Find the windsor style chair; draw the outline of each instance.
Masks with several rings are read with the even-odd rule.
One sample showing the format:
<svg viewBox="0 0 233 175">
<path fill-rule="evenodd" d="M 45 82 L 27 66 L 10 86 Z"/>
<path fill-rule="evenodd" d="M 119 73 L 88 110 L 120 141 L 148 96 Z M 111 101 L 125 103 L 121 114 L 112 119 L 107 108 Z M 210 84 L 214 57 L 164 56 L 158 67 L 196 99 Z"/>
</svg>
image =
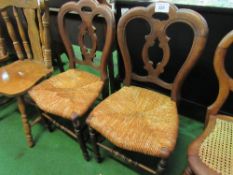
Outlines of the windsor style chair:
<svg viewBox="0 0 233 175">
<path fill-rule="evenodd" d="M 233 85 L 231 76 L 226 71 L 224 62 L 227 52 L 232 44 L 233 42 L 233 31 L 231 31 L 223 38 L 219 44 L 215 52 L 214 61 L 214 67 L 217 77 L 219 84 L 219 90 L 217 98 L 212 105 L 208 107 L 206 115 L 206 127 L 204 131 L 189 147 L 188 154 L 188 158 L 189 166 L 184 173 L 186 175 L 190 175 L 194 174 L 199 175 L 233 175 L 233 117 L 225 115 L 220 114 L 219 111 L 223 105 L 230 93 L 233 89 Z"/>
<path fill-rule="evenodd" d="M 4 23 L 7 30 L 9 36 L 13 44 L 14 49 L 18 59 L 19 60 L 7 65 L 0 68 L 0 94 L 3 95 L 17 98 L 19 110 L 21 114 L 23 126 L 28 144 L 31 148 L 33 145 L 33 141 L 31 133 L 31 126 L 27 118 L 25 108 L 25 104 L 23 95 L 33 86 L 38 82 L 49 75 L 52 71 L 51 58 L 50 42 L 49 35 L 49 28 L 48 11 L 46 3 L 44 0 L 29 0 L 31 1 L 23 0 L 10 0 L 12 1 L 4 0 L 0 1 L 0 12 L 4 22 L 0 25 L 2 29 Z M 3 49 L 3 40 L 1 37 L 0 43 L 1 55 L 6 55 L 6 53 Z M 13 13 L 14 22 L 13 23 L 8 13 Z"/>
<path fill-rule="evenodd" d="M 101 161 L 99 149 L 100 147 L 130 164 L 143 169 L 153 174 L 160 174 L 164 168 L 167 159 L 171 154 L 175 148 L 178 132 L 178 123 L 179 121 L 177 109 L 177 102 L 179 101 L 180 89 L 185 78 L 198 59 L 204 48 L 206 42 L 208 31 L 208 27 L 206 22 L 202 16 L 193 10 L 185 9 L 179 9 L 171 3 L 165 2 L 157 2 L 145 7 L 139 7 L 133 8 L 128 11 L 120 18 L 117 29 L 118 42 L 123 59 L 125 71 L 124 86 L 118 91 L 108 97 L 95 107 L 88 117 L 87 122 L 89 126 L 90 135 L 96 160 Z M 166 66 L 170 59 L 170 53 L 169 38 L 166 33 L 168 27 L 177 22 L 181 22 L 189 25 L 194 34 L 193 43 L 189 53 L 186 59 L 176 76 L 173 83 L 166 82 L 159 77 L 167 68 Z M 143 44 L 141 57 L 142 63 L 137 60 L 132 58 L 128 47 L 127 32 L 127 25 L 135 19 L 145 20 L 150 28 L 149 34 L 145 36 L 145 43 Z M 160 160 L 156 170 L 148 166 L 133 160 L 120 152 L 116 149 L 111 148 L 97 139 L 97 132 L 107 139 L 118 148 L 160 158 Z M 163 51 L 163 58 L 157 65 L 153 66 L 153 62 L 149 56 L 149 48 L 155 44 L 155 40 L 159 40 L 159 46 Z M 133 85 L 134 79 L 138 82 L 148 82 L 154 84 L 171 91 L 171 97 L 155 91 Z M 133 68 L 132 61 L 136 64 L 143 64 L 142 69 L 147 72 L 143 75 L 136 73 Z M 159 5 L 163 5 L 169 8 L 164 12 L 155 9 Z M 166 19 L 154 18 L 158 13 L 166 15 Z"/>
<path fill-rule="evenodd" d="M 115 32 L 115 24 L 114 15 L 109 7 L 105 4 L 100 4 L 96 1 L 92 0 L 81 0 L 77 2 L 69 2 L 64 4 L 60 9 L 58 16 L 58 22 L 59 32 L 69 57 L 69 69 L 64 72 L 44 81 L 30 90 L 29 94 L 42 111 L 45 111 L 42 114 L 46 119 L 76 139 L 79 143 L 85 159 L 88 160 L 89 158 L 83 134 L 83 130 L 85 126 L 85 122 L 83 120 L 95 101 L 99 96 L 103 90 L 103 96 L 106 96 L 108 89 L 107 63 L 109 54 L 111 53 L 111 48 Z M 71 41 L 70 41 L 66 30 L 65 15 L 70 12 L 77 13 L 81 18 L 81 23 L 77 31 L 78 45 L 80 46 L 80 50 L 82 54 L 82 59 L 75 56 Z M 96 51 L 98 43 L 98 39 L 93 21 L 96 16 L 104 19 L 106 23 L 106 27 L 105 42 L 103 48 L 102 55 L 100 59 L 100 63 L 96 65 Z M 76 68 L 77 65 L 85 65 L 94 69 L 100 73 L 100 77 L 86 71 Z M 88 49 L 83 39 L 87 36 L 91 39 L 92 47 Z M 63 125 L 63 123 L 58 121 L 58 118 L 67 121 L 73 125 L 72 129 Z M 50 115 L 51 114 L 55 115 L 55 118 Z"/>
</svg>

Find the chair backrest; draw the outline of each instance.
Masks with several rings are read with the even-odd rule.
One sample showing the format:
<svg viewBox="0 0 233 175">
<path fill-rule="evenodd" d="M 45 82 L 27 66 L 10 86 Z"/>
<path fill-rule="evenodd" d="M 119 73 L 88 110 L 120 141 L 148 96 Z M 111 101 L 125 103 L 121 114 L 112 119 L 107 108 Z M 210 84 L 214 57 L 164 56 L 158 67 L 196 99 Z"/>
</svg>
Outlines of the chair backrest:
<svg viewBox="0 0 233 175">
<path fill-rule="evenodd" d="M 233 30 L 232 30 L 220 41 L 215 52 L 214 61 L 214 68 L 219 84 L 219 90 L 218 95 L 216 99 L 213 103 L 213 104 L 209 106 L 207 111 L 206 118 L 206 125 L 209 120 L 209 117 L 217 114 L 224 103 L 227 99 L 231 91 L 233 91 L 233 80 L 229 74 L 227 73 L 224 62 L 225 62 L 226 55 L 229 47 L 232 45 L 233 41 Z"/>
<path fill-rule="evenodd" d="M 7 31 L 12 42 L 17 56 L 19 60 L 28 59 L 33 59 L 31 60 L 45 64 L 48 68 L 52 68 L 51 59 L 50 39 L 49 30 L 49 14 L 47 6 L 45 0 L 2 0 L 0 3 L 0 8 L 1 16 L 4 22 L 1 25 L 5 24 Z M 10 19 L 14 18 L 14 20 Z"/>
<path fill-rule="evenodd" d="M 109 7 L 105 4 L 100 4 L 95 0 L 81 0 L 77 2 L 69 2 L 63 5 L 60 10 L 58 16 L 58 23 L 59 31 L 69 57 L 70 68 L 75 68 L 77 63 L 78 64 L 88 65 L 100 72 L 101 78 L 104 81 L 107 77 L 107 61 L 108 57 L 111 52 L 111 47 L 113 42 L 115 31 L 115 22 L 114 15 Z M 64 19 L 65 15 L 70 12 L 75 12 L 80 15 L 81 19 L 81 23 L 79 27 L 78 42 L 80 49 L 82 53 L 83 60 L 78 59 L 75 55 L 73 50 L 71 41 L 69 39 L 64 23 Z M 106 29 L 105 42 L 103 48 L 100 63 L 101 61 L 100 65 L 94 65 L 93 61 L 96 55 L 97 46 L 98 42 L 98 38 L 93 23 L 93 19 L 98 15 L 105 19 L 106 25 Z M 87 34 L 91 39 L 92 47 L 89 52 L 87 47 L 84 43 L 84 38 Z"/>
<path fill-rule="evenodd" d="M 118 41 L 119 45 L 122 55 L 124 63 L 125 69 L 125 74 L 124 85 L 130 85 L 132 80 L 137 80 L 137 81 L 153 83 L 161 87 L 171 91 L 171 95 L 172 99 L 176 101 L 179 97 L 179 92 L 183 81 L 189 72 L 196 62 L 203 50 L 207 39 L 208 32 L 208 28 L 207 24 L 205 20 L 201 15 L 194 11 L 189 9 L 179 9 L 174 5 L 168 2 L 164 2 L 160 1 L 152 4 L 147 7 L 136 7 L 129 10 L 121 17 L 118 24 L 117 33 Z M 179 70 L 175 77 L 174 81 L 171 83 L 166 82 L 159 77 L 164 71 L 166 66 L 170 59 L 170 54 L 169 39 L 166 33 L 167 28 L 172 24 L 177 22 L 181 22 L 189 25 L 194 32 L 194 36 L 192 46 L 186 59 L 182 66 Z M 145 36 L 145 42 L 143 46 L 142 53 L 142 59 L 145 69 L 148 74 L 145 76 L 139 75 L 133 72 L 131 62 L 132 62 L 129 50 L 127 43 L 126 30 L 127 24 L 134 19 L 140 19 L 144 20 L 149 24 L 150 28 L 150 33 Z M 154 44 L 157 39 L 159 42 L 159 46 L 163 51 L 163 57 L 161 61 L 154 67 L 152 62 L 149 57 L 149 48 Z M 163 19 L 155 18 L 155 14 L 162 14 L 160 13 L 167 15 L 167 19 Z"/>
</svg>

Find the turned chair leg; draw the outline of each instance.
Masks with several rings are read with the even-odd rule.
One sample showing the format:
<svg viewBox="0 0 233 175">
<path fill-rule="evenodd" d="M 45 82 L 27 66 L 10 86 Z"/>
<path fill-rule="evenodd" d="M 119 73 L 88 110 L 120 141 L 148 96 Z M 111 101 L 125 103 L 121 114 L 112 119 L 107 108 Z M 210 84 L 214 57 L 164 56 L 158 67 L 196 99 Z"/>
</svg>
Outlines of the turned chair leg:
<svg viewBox="0 0 233 175">
<path fill-rule="evenodd" d="M 166 160 L 165 159 L 161 159 L 157 165 L 157 170 L 156 171 L 158 175 L 162 174 L 165 169 L 166 164 Z"/>
<path fill-rule="evenodd" d="M 97 162 L 100 163 L 102 159 L 101 158 L 100 154 L 99 147 L 97 144 L 97 140 L 96 131 L 90 127 L 89 128 L 89 132 L 91 140 L 91 141 L 93 148 L 94 156 Z"/>
<path fill-rule="evenodd" d="M 79 142 L 80 146 L 81 149 L 85 160 L 89 161 L 90 159 L 87 149 L 84 139 L 84 136 L 83 135 L 81 123 L 78 117 L 74 118 L 72 121 L 73 125 L 77 140 Z"/>
<path fill-rule="evenodd" d="M 31 127 L 28 120 L 26 113 L 25 107 L 25 103 L 23 97 L 24 96 L 19 96 L 17 97 L 18 107 L 21 114 L 21 118 L 23 126 L 24 131 L 26 136 L 27 143 L 29 147 L 32 147 L 34 144 L 31 132 Z"/>
<path fill-rule="evenodd" d="M 194 175 L 194 174 L 189 166 L 188 165 L 184 171 L 183 175 Z"/>
</svg>

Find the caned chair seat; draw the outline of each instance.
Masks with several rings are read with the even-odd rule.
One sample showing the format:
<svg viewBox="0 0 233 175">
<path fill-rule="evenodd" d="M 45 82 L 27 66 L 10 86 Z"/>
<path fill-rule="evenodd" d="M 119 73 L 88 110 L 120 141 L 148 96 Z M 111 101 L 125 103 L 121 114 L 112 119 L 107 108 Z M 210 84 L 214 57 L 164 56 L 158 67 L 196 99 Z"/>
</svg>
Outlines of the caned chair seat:
<svg viewBox="0 0 233 175">
<path fill-rule="evenodd" d="M 204 165 L 215 172 L 222 175 L 232 175 L 233 173 L 233 118 L 223 115 L 217 115 L 215 120 L 210 121 L 205 131 L 202 136 L 193 143 L 190 149 L 196 149 L 196 151 L 191 151 L 194 153 L 196 152 Z M 194 172 L 197 168 L 197 172 L 198 172 L 200 168 L 198 167 L 193 167 Z M 193 158 L 191 155 L 190 157 L 191 161 Z"/>
<path fill-rule="evenodd" d="M 94 109 L 87 121 L 89 125 L 111 141 L 114 144 L 121 148 L 128 150 L 146 154 L 148 155 L 160 157 L 168 157 L 175 147 L 178 129 L 178 117 L 176 103 L 168 96 L 143 88 L 132 86 L 126 86 L 107 98 Z"/>
<path fill-rule="evenodd" d="M 51 78 L 46 80 L 33 88 L 28 92 L 32 98 L 41 109 L 47 112 L 61 117 L 67 119 L 71 119 L 73 113 L 75 113 L 79 116 L 81 116 L 85 113 L 98 97 L 100 95 L 104 82 L 98 77 L 90 73 L 73 69 L 69 70 L 59 74 Z"/>
<path fill-rule="evenodd" d="M 12 63 L 6 66 L 0 68 L 0 76 L 1 74 L 0 81 L 0 93 L 9 96 L 13 96 L 21 94 L 25 92 L 43 78 L 47 76 L 51 73 L 51 70 L 47 69 L 45 65 L 28 60 L 19 61 L 21 60 Z"/>
</svg>

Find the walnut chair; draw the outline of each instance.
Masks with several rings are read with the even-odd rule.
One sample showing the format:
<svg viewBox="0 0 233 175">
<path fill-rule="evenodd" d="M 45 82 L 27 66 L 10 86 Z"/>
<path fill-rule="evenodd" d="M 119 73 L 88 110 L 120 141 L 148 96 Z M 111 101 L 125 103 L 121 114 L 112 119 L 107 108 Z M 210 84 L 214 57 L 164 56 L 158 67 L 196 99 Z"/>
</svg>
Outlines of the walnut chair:
<svg viewBox="0 0 233 175">
<path fill-rule="evenodd" d="M 232 116 L 230 116 L 219 114 L 220 109 L 226 100 L 231 91 L 233 91 L 233 87 L 232 78 L 228 74 L 225 69 L 224 61 L 228 48 L 232 45 L 233 41 L 233 30 L 224 37 L 218 45 L 215 53 L 214 62 L 214 67 L 219 83 L 219 90 L 217 98 L 212 105 L 208 107 L 206 115 L 206 126 L 204 132 L 189 146 L 188 153 L 188 158 L 189 166 L 186 170 L 184 174 L 189 175 L 193 174 L 200 175 L 233 175 L 233 120 Z"/>
<path fill-rule="evenodd" d="M 16 97 L 18 101 L 18 105 L 22 120 L 23 126 L 28 144 L 31 148 L 33 146 L 33 142 L 31 132 L 31 125 L 35 122 L 29 123 L 25 110 L 24 94 L 33 86 L 38 82 L 49 75 L 52 71 L 51 59 L 51 55 L 49 35 L 48 11 L 47 6 L 44 0 L 32 0 L 28 1 L 10 0 L 0 0 L 0 11 L 3 22 L 1 25 L 1 29 L 4 23 L 8 34 L 5 38 L 5 40 L 8 35 L 13 44 L 14 49 L 19 60 L 7 65 L 0 68 L 0 94 L 5 96 L 12 97 Z M 2 37 L 0 39 L 0 44 L 1 56 L 7 56 L 7 53 L 3 49 L 4 45 Z M 10 18 L 9 12 L 13 12 L 11 17 Z M 11 19 L 14 18 L 13 23 Z"/>
<path fill-rule="evenodd" d="M 89 158 L 84 139 L 83 132 L 85 125 L 84 118 L 102 92 L 106 97 L 108 84 L 107 67 L 107 63 L 108 57 L 111 52 L 111 48 L 115 32 L 115 22 L 114 15 L 106 4 L 100 4 L 96 1 L 92 0 L 81 0 L 77 2 L 69 2 L 64 4 L 61 8 L 58 15 L 58 22 L 59 32 L 69 57 L 69 69 L 66 71 L 44 81 L 30 90 L 29 94 L 42 111 L 42 115 L 51 123 L 52 123 L 76 139 L 79 143 L 85 159 L 88 160 Z M 78 44 L 79 44 L 83 59 L 78 59 L 74 54 L 71 42 L 68 37 L 64 21 L 65 15 L 70 12 L 75 12 L 80 15 L 82 21 L 80 25 L 80 29 L 78 33 Z M 94 63 L 98 40 L 93 23 L 93 18 L 98 15 L 106 21 L 106 36 L 100 63 L 99 65 Z M 100 72 L 100 77 L 86 71 L 80 70 L 75 67 L 79 64 L 88 66 Z M 84 40 L 85 35 L 89 35 L 92 42 L 92 47 L 89 53 L 85 45 Z M 62 119 L 73 125 L 71 129 L 63 125 L 63 122 L 58 121 L 58 118 Z M 49 114 L 55 115 L 54 117 Z"/>
<path fill-rule="evenodd" d="M 100 147 L 132 165 L 147 171 L 153 174 L 160 174 L 164 168 L 167 159 L 171 154 L 175 147 L 178 134 L 178 123 L 179 121 L 177 109 L 177 103 L 179 99 L 179 94 L 182 83 L 187 75 L 198 59 L 205 45 L 208 32 L 208 27 L 206 22 L 202 16 L 196 12 L 188 9 L 179 9 L 173 4 L 166 2 L 157 2 L 145 7 L 140 7 L 132 8 L 121 17 L 118 24 L 117 31 L 118 43 L 122 54 L 125 70 L 125 74 L 124 85 L 121 89 L 109 96 L 93 109 L 87 120 L 89 127 L 90 135 L 96 160 L 100 163 L 101 159 L 99 149 Z M 194 38 L 192 47 L 183 65 L 177 74 L 173 83 L 169 83 L 159 78 L 170 58 L 169 40 L 165 30 L 174 22 L 182 22 L 188 24 L 194 32 Z M 129 22 L 137 18 L 144 19 L 150 25 L 150 33 L 145 37 L 145 41 L 142 52 L 142 60 L 148 75 L 144 76 L 134 73 L 126 38 L 126 27 Z M 100 134 L 121 150 L 121 149 L 156 157 L 160 159 L 157 170 L 137 162 L 126 156 L 116 149 L 111 148 L 102 142 L 98 141 L 97 134 Z M 163 50 L 163 57 L 160 63 L 154 69 L 148 55 L 148 50 L 154 43 L 157 38 L 160 42 L 160 46 Z M 171 97 L 149 89 L 132 85 L 132 80 L 139 82 L 146 82 L 155 84 L 171 91 Z M 162 20 L 153 18 L 154 14 L 159 12 L 155 10 L 155 6 L 160 4 L 169 6 L 167 14 L 168 19 Z"/>
</svg>

